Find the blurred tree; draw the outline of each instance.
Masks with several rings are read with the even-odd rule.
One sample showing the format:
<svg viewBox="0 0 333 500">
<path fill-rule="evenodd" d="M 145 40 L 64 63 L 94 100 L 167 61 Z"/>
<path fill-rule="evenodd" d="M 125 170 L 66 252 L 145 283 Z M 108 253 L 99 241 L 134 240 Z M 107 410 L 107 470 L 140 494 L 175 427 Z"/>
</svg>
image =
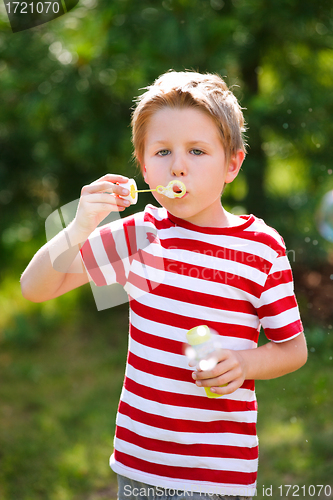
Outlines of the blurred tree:
<svg viewBox="0 0 333 500">
<path fill-rule="evenodd" d="M 78 198 L 82 186 L 109 171 L 133 175 L 129 122 L 133 96 L 169 68 L 217 72 L 226 77 L 242 104 L 249 127 L 248 135 L 249 153 L 240 176 L 225 194 L 225 203 L 231 208 L 237 205 L 264 218 L 284 235 L 288 246 L 298 251 L 298 259 L 307 262 L 326 258 L 326 246 L 315 230 L 313 214 L 321 196 L 333 187 L 331 138 L 333 131 L 331 118 L 333 103 L 331 88 L 333 81 L 333 13 L 330 1 L 268 0 L 165 0 L 160 3 L 147 0 L 82 0 L 73 11 L 45 25 L 16 34 L 11 33 L 4 9 L 0 10 L 0 93 L 1 97 L 0 124 L 1 155 L 0 160 L 1 248 L 3 268 L 15 258 L 23 259 L 22 267 L 44 239 L 44 219 L 58 206 Z M 141 196 L 137 210 L 152 198 Z"/>
</svg>

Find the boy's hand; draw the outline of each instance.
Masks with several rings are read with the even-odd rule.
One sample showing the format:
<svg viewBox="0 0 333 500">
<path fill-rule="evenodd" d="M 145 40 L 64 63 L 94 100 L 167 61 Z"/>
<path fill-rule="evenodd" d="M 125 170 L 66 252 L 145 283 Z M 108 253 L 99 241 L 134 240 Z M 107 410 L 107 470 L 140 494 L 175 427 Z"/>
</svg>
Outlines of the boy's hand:
<svg viewBox="0 0 333 500">
<path fill-rule="evenodd" d="M 202 387 L 210 387 L 212 392 L 219 394 L 230 394 L 242 386 L 246 377 L 246 366 L 244 358 L 239 351 L 223 349 L 220 349 L 215 352 L 215 356 L 218 362 L 214 368 L 204 371 L 200 370 L 193 372 L 192 376 L 195 381 L 197 386 Z M 227 384 L 227 386 L 221 387 L 220 386 Z"/>
<path fill-rule="evenodd" d="M 243 383 L 245 379 L 254 380 L 265 380 L 279 377 L 292 372 L 303 366 L 307 359 L 307 348 L 304 333 L 302 333 L 289 340 L 282 342 L 274 342 L 270 341 L 256 348 L 238 351 L 223 349 L 216 350 L 217 365 L 211 369 L 203 371 L 199 370 L 193 373 L 193 377 L 199 387 L 210 387 L 212 392 L 219 394 L 230 394 L 240 387 Z M 225 387 L 218 387 L 223 384 L 229 384 Z"/>
<path fill-rule="evenodd" d="M 99 225 L 101 221 L 113 211 L 122 211 L 131 204 L 128 200 L 124 200 L 121 196 L 126 196 L 130 193 L 128 189 L 123 189 L 121 184 L 126 183 L 129 179 L 125 176 L 114 174 L 107 174 L 88 185 L 84 186 L 81 191 L 81 195 L 76 215 L 73 223 L 76 229 L 79 233 L 90 235 L 93 230 Z"/>
</svg>

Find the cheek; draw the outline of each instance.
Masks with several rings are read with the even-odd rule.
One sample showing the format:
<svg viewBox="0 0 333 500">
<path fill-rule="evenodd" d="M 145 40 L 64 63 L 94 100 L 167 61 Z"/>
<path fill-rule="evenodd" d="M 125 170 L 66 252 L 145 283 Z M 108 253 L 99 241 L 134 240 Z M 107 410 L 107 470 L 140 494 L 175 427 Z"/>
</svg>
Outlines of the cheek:
<svg viewBox="0 0 333 500">
<path fill-rule="evenodd" d="M 220 182 L 217 182 L 213 183 L 209 183 L 206 188 L 205 190 L 205 194 L 206 198 L 210 198 L 213 199 L 221 197 L 223 189 L 223 184 Z"/>
</svg>

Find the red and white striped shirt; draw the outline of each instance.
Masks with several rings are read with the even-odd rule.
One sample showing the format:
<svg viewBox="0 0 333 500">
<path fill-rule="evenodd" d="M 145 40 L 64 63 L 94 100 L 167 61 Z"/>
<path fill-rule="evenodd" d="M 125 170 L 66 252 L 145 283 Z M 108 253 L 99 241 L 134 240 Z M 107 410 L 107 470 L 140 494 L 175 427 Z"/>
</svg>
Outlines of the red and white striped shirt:
<svg viewBox="0 0 333 500">
<path fill-rule="evenodd" d="M 245 220 L 240 226 L 221 228 L 199 227 L 174 217 L 164 209 L 148 205 L 145 211 L 96 229 L 82 248 L 81 253 L 88 272 L 96 285 L 101 286 L 117 282 L 123 285 L 129 296 L 130 308 L 130 323 L 128 356 L 124 383 L 119 405 L 113 455 L 110 460 L 111 467 L 118 474 L 152 485 L 173 489 L 232 495 L 250 496 L 255 494 L 258 460 L 258 441 L 256 433 L 257 406 L 253 380 L 248 380 L 232 394 L 212 399 L 207 397 L 204 389 L 196 386 L 191 376 L 192 370 L 184 353 L 187 330 L 204 323 L 223 337 L 224 348 L 237 350 L 256 348 L 261 325 L 270 341 L 281 342 L 291 339 L 303 331 L 293 288 L 293 279 L 283 240 L 276 231 L 252 215 L 241 217 Z"/>
</svg>

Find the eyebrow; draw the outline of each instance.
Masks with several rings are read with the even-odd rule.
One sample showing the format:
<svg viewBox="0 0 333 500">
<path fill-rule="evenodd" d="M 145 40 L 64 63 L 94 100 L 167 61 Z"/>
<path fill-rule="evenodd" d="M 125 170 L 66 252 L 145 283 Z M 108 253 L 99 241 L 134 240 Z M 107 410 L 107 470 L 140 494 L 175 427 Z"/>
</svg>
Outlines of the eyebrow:
<svg viewBox="0 0 333 500">
<path fill-rule="evenodd" d="M 200 139 L 198 140 L 191 141 L 187 144 L 191 145 L 191 144 L 195 145 L 196 144 L 200 144 L 208 146 L 212 143 L 210 143 L 204 140 Z"/>
<path fill-rule="evenodd" d="M 204 140 L 200 139 L 196 140 L 192 140 L 187 143 L 187 145 L 195 145 L 200 144 L 209 146 L 210 144 L 210 143 Z M 152 142 L 152 144 L 153 146 L 158 145 L 164 145 L 170 141 L 167 140 L 159 140 Z"/>
</svg>

